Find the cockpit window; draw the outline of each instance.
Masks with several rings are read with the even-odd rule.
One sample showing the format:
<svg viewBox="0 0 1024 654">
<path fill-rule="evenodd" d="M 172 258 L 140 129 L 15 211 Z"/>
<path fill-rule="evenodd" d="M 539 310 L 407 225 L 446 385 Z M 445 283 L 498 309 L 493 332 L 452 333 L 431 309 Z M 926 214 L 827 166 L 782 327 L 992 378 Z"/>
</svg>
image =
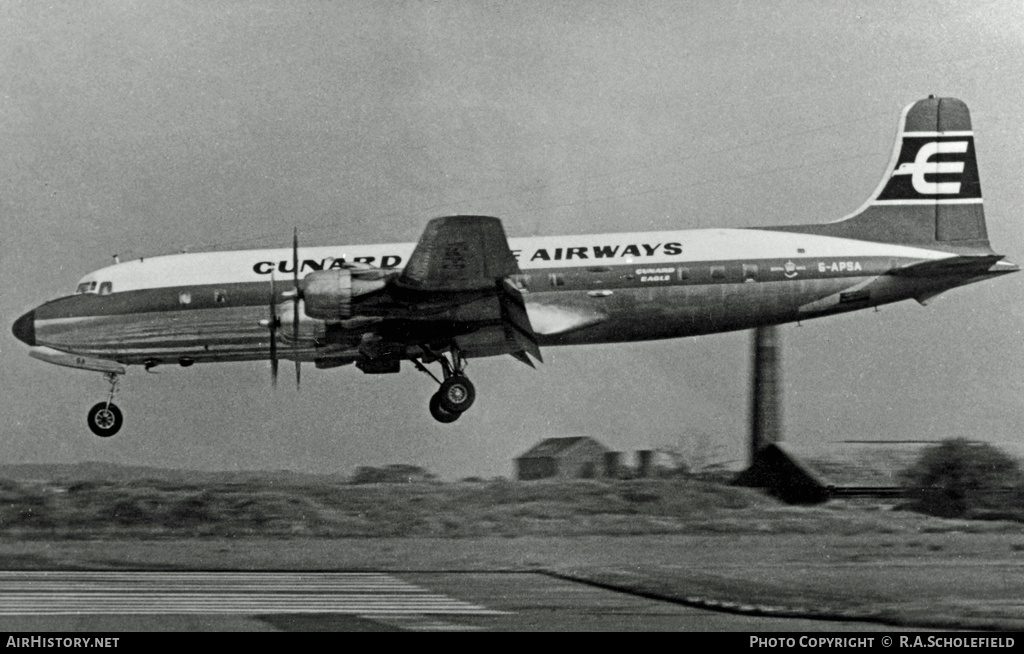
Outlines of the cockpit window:
<svg viewBox="0 0 1024 654">
<path fill-rule="evenodd" d="M 76 294 L 87 293 L 95 293 L 97 288 L 97 281 L 86 281 L 79 284 L 76 290 Z"/>
</svg>

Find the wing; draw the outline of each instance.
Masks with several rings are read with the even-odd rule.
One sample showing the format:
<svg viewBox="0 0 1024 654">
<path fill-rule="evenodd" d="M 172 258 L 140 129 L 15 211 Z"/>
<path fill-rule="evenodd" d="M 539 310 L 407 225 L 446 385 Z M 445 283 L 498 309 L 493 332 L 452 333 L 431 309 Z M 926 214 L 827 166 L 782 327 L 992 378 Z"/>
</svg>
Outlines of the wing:
<svg viewBox="0 0 1024 654">
<path fill-rule="evenodd" d="M 493 289 L 499 280 L 520 272 L 516 260 L 509 248 L 501 221 L 497 218 L 482 216 L 450 216 L 433 219 L 429 222 L 402 274 L 396 281 L 397 286 L 420 291 L 451 292 Z"/>
<path fill-rule="evenodd" d="M 497 218 L 482 216 L 449 216 L 430 220 L 401 275 L 394 281 L 394 285 L 431 302 L 439 302 L 449 307 L 451 319 L 456 332 L 451 341 L 468 357 L 509 354 L 528 364 L 527 352 L 541 362 L 541 353 L 520 292 L 505 280 L 521 271 L 509 247 L 501 221 Z"/>
</svg>

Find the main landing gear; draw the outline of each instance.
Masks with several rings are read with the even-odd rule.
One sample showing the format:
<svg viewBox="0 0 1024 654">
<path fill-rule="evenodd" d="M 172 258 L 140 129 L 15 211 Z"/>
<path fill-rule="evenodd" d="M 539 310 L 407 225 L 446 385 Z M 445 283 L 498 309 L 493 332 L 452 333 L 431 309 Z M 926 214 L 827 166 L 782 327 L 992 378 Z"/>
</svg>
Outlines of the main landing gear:
<svg viewBox="0 0 1024 654">
<path fill-rule="evenodd" d="M 92 407 L 88 414 L 87 422 L 90 429 L 95 435 L 105 438 L 112 436 L 119 431 L 123 423 L 123 416 L 121 411 L 112 401 L 117 389 L 118 373 L 106 373 L 105 377 L 111 386 L 107 402 L 101 402 Z"/>
<path fill-rule="evenodd" d="M 442 423 L 453 423 L 475 402 L 475 387 L 464 373 L 466 362 L 457 349 L 452 348 L 451 361 L 442 353 L 434 353 L 424 348 L 425 355 L 422 359 L 426 362 L 440 361 L 442 367 L 443 381 L 437 379 L 419 360 L 412 359 L 417 369 L 425 373 L 439 383 L 439 390 L 430 398 L 429 409 L 434 419 Z"/>
</svg>

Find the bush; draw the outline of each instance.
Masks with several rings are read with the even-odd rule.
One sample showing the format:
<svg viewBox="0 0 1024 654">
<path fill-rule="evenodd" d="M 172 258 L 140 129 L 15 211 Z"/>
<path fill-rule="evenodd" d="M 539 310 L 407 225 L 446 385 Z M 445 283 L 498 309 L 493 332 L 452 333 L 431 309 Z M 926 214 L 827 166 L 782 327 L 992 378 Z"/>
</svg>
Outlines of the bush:
<svg viewBox="0 0 1024 654">
<path fill-rule="evenodd" d="M 435 479 L 435 475 L 418 466 L 403 464 L 393 464 L 380 468 L 365 466 L 358 467 L 350 481 L 351 484 L 394 483 L 408 483 L 428 481 Z"/>
<path fill-rule="evenodd" d="M 988 508 L 999 504 L 1000 497 L 1006 497 L 1006 490 L 1021 486 L 1022 478 L 1018 462 L 989 444 L 961 439 L 951 439 L 926 449 L 917 462 L 900 473 L 902 485 L 908 489 L 912 502 L 910 508 L 929 514 L 944 517 L 959 517 L 973 510 Z"/>
</svg>

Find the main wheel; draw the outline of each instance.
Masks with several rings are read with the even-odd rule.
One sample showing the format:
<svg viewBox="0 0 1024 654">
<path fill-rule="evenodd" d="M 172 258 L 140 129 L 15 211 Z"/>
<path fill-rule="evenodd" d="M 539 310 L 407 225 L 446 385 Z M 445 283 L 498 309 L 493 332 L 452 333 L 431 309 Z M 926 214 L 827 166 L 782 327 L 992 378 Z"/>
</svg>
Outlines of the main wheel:
<svg viewBox="0 0 1024 654">
<path fill-rule="evenodd" d="M 116 405 L 106 402 L 101 402 L 92 407 L 88 414 L 88 425 L 92 432 L 98 436 L 106 438 L 114 435 L 119 431 L 123 423 L 123 416 L 121 411 Z"/>
<path fill-rule="evenodd" d="M 475 388 L 468 378 L 457 374 L 441 383 L 438 393 L 441 406 L 450 413 L 462 413 L 469 409 L 475 400 Z"/>
<path fill-rule="evenodd" d="M 441 397 L 439 393 L 432 396 L 430 400 L 429 407 L 432 417 L 439 422 L 444 423 L 451 423 L 457 420 L 462 415 L 458 412 L 448 412 L 441 404 Z"/>
</svg>

